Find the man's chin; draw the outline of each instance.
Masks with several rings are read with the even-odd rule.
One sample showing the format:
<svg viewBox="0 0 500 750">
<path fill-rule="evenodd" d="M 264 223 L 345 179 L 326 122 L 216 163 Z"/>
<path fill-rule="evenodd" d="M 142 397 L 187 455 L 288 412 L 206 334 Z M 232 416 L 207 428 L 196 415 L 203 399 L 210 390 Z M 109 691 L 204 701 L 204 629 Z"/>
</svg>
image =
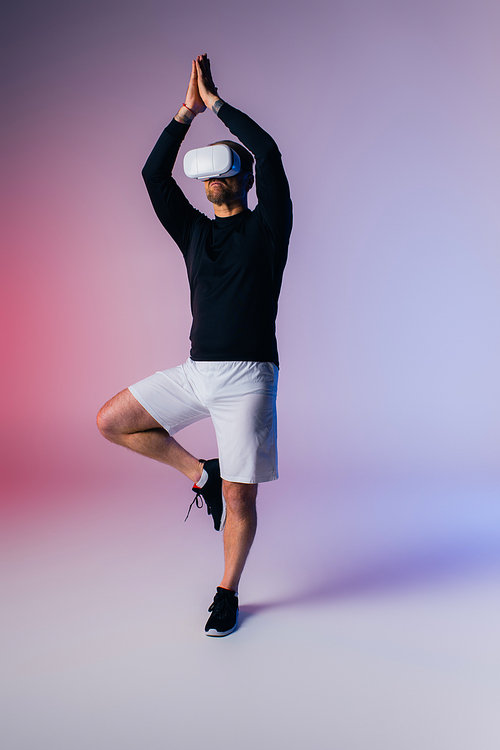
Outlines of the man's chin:
<svg viewBox="0 0 500 750">
<path fill-rule="evenodd" d="M 213 196 L 207 195 L 208 200 L 214 205 L 219 206 L 220 206 L 225 202 L 222 197 L 223 196 Z"/>
<path fill-rule="evenodd" d="M 228 198 L 227 191 L 222 189 L 220 190 L 213 190 L 209 189 L 207 193 L 207 197 L 210 202 L 215 205 L 219 206 L 227 202 Z"/>
</svg>

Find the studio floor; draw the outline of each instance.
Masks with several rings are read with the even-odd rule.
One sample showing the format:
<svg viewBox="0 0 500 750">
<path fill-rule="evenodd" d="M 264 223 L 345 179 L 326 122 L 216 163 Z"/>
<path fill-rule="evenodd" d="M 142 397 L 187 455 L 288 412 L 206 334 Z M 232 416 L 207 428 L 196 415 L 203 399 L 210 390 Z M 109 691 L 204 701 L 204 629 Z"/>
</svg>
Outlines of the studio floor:
<svg viewBox="0 0 500 750">
<path fill-rule="evenodd" d="M 221 542 L 204 511 L 193 512 L 187 524 L 182 523 L 190 496 L 181 476 L 163 490 L 156 473 L 147 487 L 142 479 L 99 489 L 53 490 L 51 512 L 23 514 L 22 506 L 33 507 L 26 496 L 17 497 L 19 512 L 2 541 L 2 696 L 1 746 L 6 750 L 177 750 L 237 748 L 340 750 L 497 750 L 500 745 L 500 584 L 498 503 L 494 486 L 440 482 L 343 482 L 328 491 L 291 476 L 260 489 L 259 532 L 240 590 L 241 616 L 238 631 L 226 638 L 207 638 L 202 632 L 222 564 Z"/>
</svg>

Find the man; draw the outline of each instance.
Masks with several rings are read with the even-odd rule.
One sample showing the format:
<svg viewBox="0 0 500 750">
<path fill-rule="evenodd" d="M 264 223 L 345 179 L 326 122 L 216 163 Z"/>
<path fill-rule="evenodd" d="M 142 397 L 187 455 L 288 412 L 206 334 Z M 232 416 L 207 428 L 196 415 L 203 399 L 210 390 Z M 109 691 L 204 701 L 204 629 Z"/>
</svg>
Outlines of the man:
<svg viewBox="0 0 500 750">
<path fill-rule="evenodd" d="M 256 532 L 256 499 L 258 483 L 277 479 L 276 430 L 276 397 L 278 366 L 275 326 L 278 299 L 292 224 L 292 211 L 288 185 L 277 144 L 253 120 L 221 99 L 213 82 L 207 54 L 194 59 L 185 102 L 161 135 L 142 171 L 156 215 L 183 253 L 188 273 L 193 318 L 190 357 L 186 364 L 154 375 L 119 393 L 102 408 L 98 416 L 98 427 L 106 439 L 176 468 L 194 482 L 195 502 L 201 508 L 204 502 L 217 530 L 224 530 L 224 574 L 210 609 L 211 615 L 204 630 L 208 636 L 224 636 L 236 629 L 238 609 L 238 584 Z M 215 219 L 211 220 L 191 206 L 171 175 L 178 150 L 194 118 L 209 108 L 246 147 L 231 141 L 222 142 L 240 157 L 241 170 L 232 176 L 207 178 L 204 183 L 207 197 L 214 207 Z M 218 441 L 219 459 L 197 460 L 171 436 L 190 423 L 211 416 Z M 252 152 L 255 157 L 258 206 L 251 212 L 247 206 L 247 194 L 254 182 Z"/>
</svg>

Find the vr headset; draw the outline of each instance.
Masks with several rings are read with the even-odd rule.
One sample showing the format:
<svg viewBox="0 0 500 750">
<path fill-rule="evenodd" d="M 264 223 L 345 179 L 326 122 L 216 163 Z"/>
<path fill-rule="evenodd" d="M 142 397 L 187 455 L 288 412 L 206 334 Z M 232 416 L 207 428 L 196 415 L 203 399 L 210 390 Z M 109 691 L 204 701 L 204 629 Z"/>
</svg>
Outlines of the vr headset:
<svg viewBox="0 0 500 750">
<path fill-rule="evenodd" d="M 192 150 L 185 154 L 183 162 L 184 171 L 187 177 L 202 180 L 218 177 L 228 177 L 238 174 L 241 168 L 241 163 L 239 155 L 228 146 L 224 144 L 216 144 L 214 145 Z"/>
</svg>

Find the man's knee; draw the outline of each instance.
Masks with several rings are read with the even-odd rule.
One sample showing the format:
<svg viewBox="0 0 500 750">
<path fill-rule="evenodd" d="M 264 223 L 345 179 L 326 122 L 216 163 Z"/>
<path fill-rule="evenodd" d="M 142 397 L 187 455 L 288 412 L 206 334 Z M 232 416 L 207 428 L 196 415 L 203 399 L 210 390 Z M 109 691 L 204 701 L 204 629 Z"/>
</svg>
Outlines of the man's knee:
<svg viewBox="0 0 500 750">
<path fill-rule="evenodd" d="M 223 492 L 228 510 L 245 516 L 248 512 L 255 512 L 256 500 L 258 485 L 227 481 L 223 479 Z"/>
<path fill-rule="evenodd" d="M 115 396 L 106 403 L 99 411 L 97 415 L 97 426 L 102 435 L 113 442 L 119 441 L 120 436 L 129 432 L 128 425 L 130 419 L 128 415 L 131 399 L 135 400 L 130 392 L 126 389 Z"/>
<path fill-rule="evenodd" d="M 96 418 L 97 426 L 102 435 L 109 440 L 113 440 L 119 432 L 118 427 L 118 422 L 116 410 L 113 405 L 113 399 L 109 400 L 99 411 Z"/>
<path fill-rule="evenodd" d="M 163 429 L 159 423 L 148 413 L 127 388 L 119 393 L 111 399 L 102 407 L 97 416 L 97 425 L 102 435 L 113 442 L 122 443 L 122 437 L 130 434 L 158 428 Z"/>
</svg>

